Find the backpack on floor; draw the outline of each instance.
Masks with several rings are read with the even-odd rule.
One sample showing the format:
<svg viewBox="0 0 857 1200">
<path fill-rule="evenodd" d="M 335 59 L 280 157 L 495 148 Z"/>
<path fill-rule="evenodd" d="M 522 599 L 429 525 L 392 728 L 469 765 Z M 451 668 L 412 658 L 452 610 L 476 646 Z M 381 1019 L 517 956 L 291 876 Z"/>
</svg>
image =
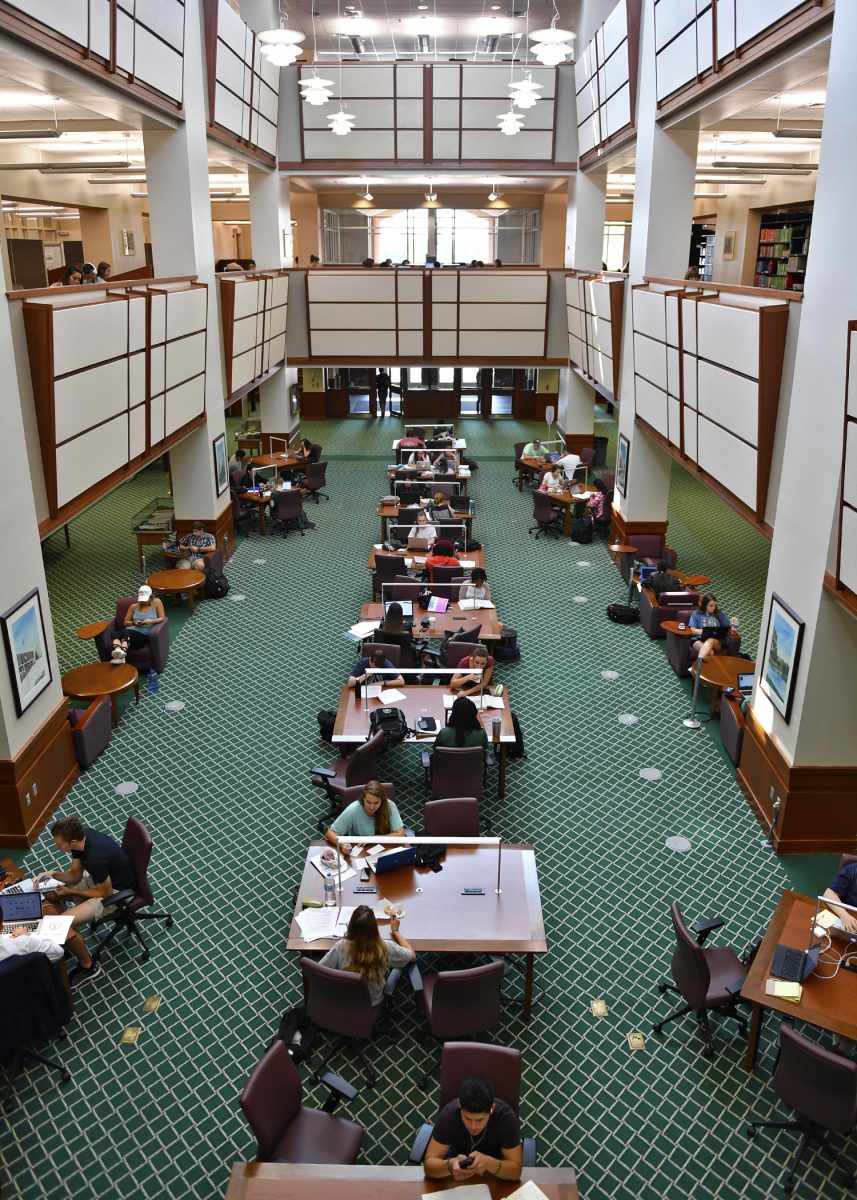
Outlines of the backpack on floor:
<svg viewBox="0 0 857 1200">
<path fill-rule="evenodd" d="M 625 604 L 611 604 L 607 606 L 607 616 L 612 622 L 627 625 L 631 625 L 637 623 L 639 619 L 639 611 L 636 607 Z"/>
<path fill-rule="evenodd" d="M 504 627 L 501 636 L 494 650 L 495 660 L 505 662 L 515 662 L 520 659 L 521 653 L 517 643 L 517 631 L 510 627 Z"/>
<path fill-rule="evenodd" d="M 204 568 L 205 582 L 203 588 L 203 594 L 206 599 L 219 598 L 225 597 L 230 589 L 229 581 L 223 573 L 219 572 L 213 567 L 208 566 Z"/>
<path fill-rule="evenodd" d="M 579 544 L 587 544 L 591 543 L 593 539 L 592 528 L 592 519 L 588 517 L 579 518 L 572 521 L 570 527 L 570 534 L 571 540 Z"/>
<path fill-rule="evenodd" d="M 312 1051 L 312 1047 L 318 1032 L 317 1028 L 308 1017 L 304 1007 L 300 1006 L 285 1012 L 281 1019 L 276 1037 L 272 1040 L 280 1040 L 284 1042 L 296 1065 L 309 1059 Z"/>
<path fill-rule="evenodd" d="M 518 759 L 522 759 L 528 757 L 524 748 L 523 734 L 517 713 L 512 712 L 511 715 L 515 737 L 515 743 L 508 747 L 507 754 L 509 758 Z"/>
<path fill-rule="evenodd" d="M 317 720 L 320 727 L 320 735 L 326 742 L 331 743 L 336 719 L 336 713 L 329 710 L 321 710 L 317 715 Z"/>
</svg>

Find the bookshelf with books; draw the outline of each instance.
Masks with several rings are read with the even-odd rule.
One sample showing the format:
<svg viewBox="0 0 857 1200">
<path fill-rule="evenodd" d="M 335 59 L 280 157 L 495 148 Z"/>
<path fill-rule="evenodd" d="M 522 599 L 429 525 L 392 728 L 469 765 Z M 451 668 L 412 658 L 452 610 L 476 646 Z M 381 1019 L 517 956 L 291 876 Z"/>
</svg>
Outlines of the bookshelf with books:
<svg viewBox="0 0 857 1200">
<path fill-rule="evenodd" d="M 754 282 L 755 286 L 781 290 L 803 291 L 809 245 L 812 216 L 811 208 L 762 214 Z"/>
</svg>

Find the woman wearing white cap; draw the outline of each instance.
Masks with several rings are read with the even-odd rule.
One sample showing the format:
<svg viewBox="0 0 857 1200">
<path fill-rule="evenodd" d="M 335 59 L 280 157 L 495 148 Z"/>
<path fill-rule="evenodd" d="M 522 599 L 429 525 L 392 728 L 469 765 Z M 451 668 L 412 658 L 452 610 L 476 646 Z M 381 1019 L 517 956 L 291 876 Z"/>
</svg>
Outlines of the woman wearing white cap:
<svg viewBox="0 0 857 1200">
<path fill-rule="evenodd" d="M 124 637 L 114 639 L 111 660 L 115 663 L 123 663 L 129 648 L 138 648 L 145 645 L 152 627 L 166 619 L 161 599 L 153 598 L 152 588 L 144 584 L 139 588 L 137 602 L 128 608 L 124 622 L 127 633 Z"/>
</svg>

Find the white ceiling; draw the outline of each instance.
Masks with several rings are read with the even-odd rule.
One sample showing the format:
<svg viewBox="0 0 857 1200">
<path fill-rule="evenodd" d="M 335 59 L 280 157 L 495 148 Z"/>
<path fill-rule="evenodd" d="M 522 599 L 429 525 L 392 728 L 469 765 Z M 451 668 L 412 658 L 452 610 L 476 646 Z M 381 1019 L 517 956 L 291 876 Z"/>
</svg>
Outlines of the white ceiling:
<svg viewBox="0 0 857 1200">
<path fill-rule="evenodd" d="M 313 50 L 312 11 L 316 13 L 315 25 L 318 62 L 335 61 L 341 55 L 347 58 L 356 57 L 349 36 L 361 36 L 365 45 L 364 60 L 405 58 L 428 62 L 436 58 L 461 57 L 490 62 L 510 58 L 527 23 L 526 14 L 529 7 L 529 30 L 535 30 L 549 25 L 554 11 L 552 0 L 508 0 L 504 3 L 494 3 L 488 0 L 344 0 L 340 3 L 335 0 L 281 0 L 281 11 L 289 13 L 286 26 L 302 31 L 306 36 L 304 57 L 311 59 Z M 560 27 L 574 31 L 579 17 L 580 0 L 557 0 Z M 498 38 L 497 49 L 489 55 L 484 52 L 484 36 L 495 31 Z M 419 53 L 417 35 L 422 32 L 430 37 L 429 53 Z"/>
</svg>

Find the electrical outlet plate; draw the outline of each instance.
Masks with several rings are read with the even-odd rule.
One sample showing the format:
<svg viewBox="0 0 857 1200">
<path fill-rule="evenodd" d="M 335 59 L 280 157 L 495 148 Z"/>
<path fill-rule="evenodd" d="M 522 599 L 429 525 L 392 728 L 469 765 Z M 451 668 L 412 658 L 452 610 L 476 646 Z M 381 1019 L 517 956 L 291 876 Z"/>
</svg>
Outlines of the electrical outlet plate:
<svg viewBox="0 0 857 1200">
<path fill-rule="evenodd" d="M 602 999 L 594 999 L 590 1001 L 590 1007 L 593 1017 L 607 1017 L 609 1010 L 606 1002 Z"/>
<path fill-rule="evenodd" d="M 120 1038 L 120 1044 L 127 1045 L 132 1045 L 137 1043 L 142 1028 L 131 1026 L 124 1029 Z"/>
<path fill-rule="evenodd" d="M 143 1013 L 153 1013 L 157 1010 L 161 1002 L 161 997 L 158 995 L 147 996 L 144 1001 L 142 1009 Z"/>
<path fill-rule="evenodd" d="M 645 1038 L 642 1032 L 638 1030 L 633 1030 L 628 1032 L 627 1037 L 628 1045 L 630 1050 L 636 1052 L 645 1050 Z"/>
</svg>

